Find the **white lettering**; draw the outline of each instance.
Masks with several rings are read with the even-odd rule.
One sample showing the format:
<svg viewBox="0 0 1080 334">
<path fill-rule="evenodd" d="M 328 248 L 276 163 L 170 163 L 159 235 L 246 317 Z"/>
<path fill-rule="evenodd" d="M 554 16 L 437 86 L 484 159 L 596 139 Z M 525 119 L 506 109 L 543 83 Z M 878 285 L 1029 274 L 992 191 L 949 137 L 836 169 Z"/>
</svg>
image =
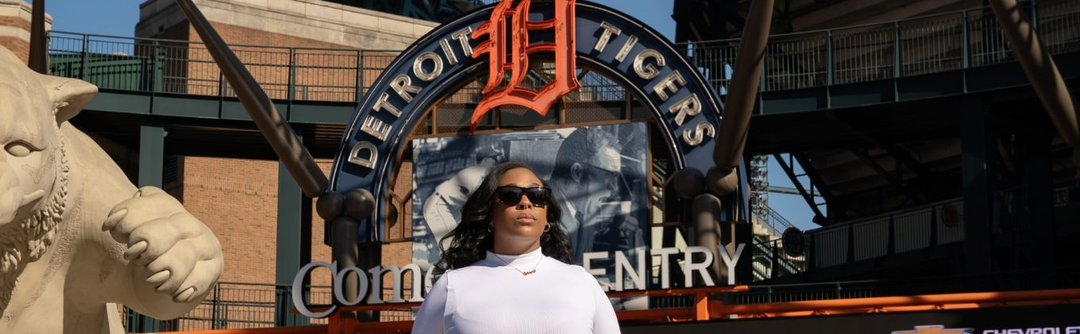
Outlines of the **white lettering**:
<svg viewBox="0 0 1080 334">
<path fill-rule="evenodd" d="M 444 54 L 447 58 L 447 62 L 451 65 L 455 65 L 459 62 L 451 47 L 449 41 L 443 38 L 440 42 L 440 46 Z"/>
<path fill-rule="evenodd" d="M 637 261 L 637 269 L 635 270 L 631 265 L 625 254 L 621 251 L 615 251 L 615 268 L 616 282 L 615 287 L 616 291 L 621 291 L 625 289 L 624 280 L 624 271 L 628 272 L 635 289 L 646 289 L 645 276 L 646 272 L 645 247 L 638 247 L 634 249 Z"/>
<path fill-rule="evenodd" d="M 433 283 L 434 267 L 425 272 L 416 264 L 408 264 L 400 268 L 394 265 L 376 266 L 366 270 L 354 267 L 338 268 L 337 263 L 313 262 L 302 267 L 293 281 L 293 301 L 300 313 L 311 318 L 321 318 L 333 313 L 337 306 L 332 306 L 316 314 L 304 304 L 303 287 L 304 279 L 317 267 L 327 267 L 333 276 L 333 295 L 338 306 L 351 306 L 363 303 L 371 305 L 389 303 L 421 302 Z M 645 246 L 632 249 L 637 259 L 633 265 L 624 251 L 614 251 L 614 263 L 616 279 L 613 290 L 620 291 L 627 289 L 646 289 L 649 277 L 646 256 L 660 256 L 661 289 L 669 289 L 671 285 L 669 272 L 674 264 L 669 255 L 681 253 L 678 248 L 673 247 L 648 250 Z M 700 276 L 706 286 L 714 286 L 713 276 L 708 269 L 715 260 L 723 260 L 729 273 L 733 273 L 745 248 L 745 244 L 738 244 L 733 255 L 723 248 L 720 259 L 716 259 L 708 248 L 697 246 L 687 247 L 683 255 L 685 287 L 693 287 L 694 272 Z M 593 268 L 593 261 L 610 259 L 612 255 L 608 252 L 587 252 L 582 255 L 582 265 L 589 274 L 598 277 L 608 276 L 608 268 Z M 358 290 L 354 295 L 346 295 L 344 288 L 353 277 L 349 275 L 356 275 Z M 407 272 L 411 272 L 411 296 L 406 301 L 403 290 Z M 1035 329 L 1037 333 L 1060 334 L 1060 330 L 1055 328 Z M 390 284 L 392 292 L 387 301 L 383 295 L 384 283 Z M 1019 329 L 989 331 L 984 333 L 1025 333 Z M 1066 334 L 1080 334 L 1080 327 L 1069 327 Z M 734 274 L 730 274 L 728 280 L 728 285 L 735 285 Z M 694 262 L 695 256 L 704 255 L 704 261 Z M 612 286 L 606 286 L 604 290 L 612 290 Z M 387 272 L 390 276 L 384 281 L 384 276 Z M 629 276 L 630 282 L 624 280 Z"/>
<path fill-rule="evenodd" d="M 709 265 L 713 262 L 714 258 L 712 252 L 706 248 L 701 246 L 692 246 L 686 248 L 686 252 L 684 254 L 684 266 L 685 287 L 693 287 L 693 272 L 697 271 L 702 277 L 706 286 L 713 286 L 715 285 L 708 270 Z M 697 263 L 693 262 L 693 253 L 701 253 L 705 255 L 705 260 Z"/>
<path fill-rule="evenodd" d="M 410 263 L 401 268 L 402 271 L 408 270 L 412 270 L 412 291 L 411 296 L 408 302 L 423 302 L 422 289 L 425 275 L 423 275 L 419 265 Z M 404 282 L 396 279 L 399 276 L 395 276 L 395 296 L 401 291 L 396 287 L 403 285 Z M 429 272 L 434 272 L 434 268 L 430 268 Z"/>
<path fill-rule="evenodd" d="M 388 102 L 389 94 L 384 92 L 380 96 L 372 107 L 374 111 L 383 111 L 384 109 L 389 113 L 395 117 L 400 117 L 401 111 Z"/>
<path fill-rule="evenodd" d="M 736 281 L 735 268 L 741 256 L 744 249 L 745 244 L 737 244 L 734 256 L 729 255 L 727 248 L 722 244 L 718 245 L 719 252 L 725 265 L 727 266 L 728 278 L 728 285 L 735 285 Z"/>
<path fill-rule="evenodd" d="M 451 35 L 452 39 L 459 41 L 462 48 L 463 52 L 466 57 L 472 57 L 473 51 L 470 42 L 472 31 L 472 27 L 467 27 L 463 29 L 456 32 Z"/>
<path fill-rule="evenodd" d="M 674 84 L 685 85 L 686 82 L 679 72 L 673 71 L 666 77 L 658 82 L 653 88 L 654 92 L 660 97 L 661 101 L 666 101 L 669 99 L 668 90 L 673 94 L 680 88 Z"/>
<path fill-rule="evenodd" d="M 364 298 L 368 293 L 368 288 L 369 282 L 367 274 L 364 271 L 357 267 L 348 267 L 334 275 L 333 285 L 334 287 L 333 292 L 338 301 L 339 301 L 346 306 L 351 306 L 356 305 L 362 302 Z M 352 297 L 344 295 L 344 288 L 347 278 L 350 273 L 354 273 L 357 277 L 358 283 L 357 295 Z"/>
<path fill-rule="evenodd" d="M 599 52 L 603 52 L 610 40 L 613 35 L 617 36 L 621 34 L 621 29 L 618 28 L 610 24 L 605 21 L 601 22 L 601 27 L 603 31 L 595 46 L 594 45 L 594 50 Z"/>
<path fill-rule="evenodd" d="M 328 309 L 318 313 L 313 312 L 307 308 L 303 292 L 304 284 L 304 280 L 308 273 L 317 267 L 326 267 L 333 273 L 337 271 L 337 266 L 336 262 L 332 263 L 320 262 L 312 262 L 302 267 L 294 278 L 292 286 L 292 295 L 293 303 L 296 307 L 299 313 L 310 318 L 322 318 L 327 316 L 336 310 L 337 305 L 331 305 Z M 341 285 L 335 284 L 335 288 Z"/>
<path fill-rule="evenodd" d="M 582 254 L 582 264 L 584 269 L 590 274 L 594 276 L 601 277 L 607 275 L 607 269 L 605 268 L 592 269 L 592 260 L 602 260 L 610 258 L 608 252 L 587 252 Z"/>
<path fill-rule="evenodd" d="M 681 126 L 684 122 L 687 116 L 695 116 L 701 113 L 701 105 L 696 93 L 693 93 L 668 108 L 669 113 L 675 114 L 675 122 L 677 126 Z"/>
<path fill-rule="evenodd" d="M 689 129 L 684 129 L 683 134 L 683 138 L 686 143 L 691 146 L 695 146 L 699 145 L 703 142 L 705 137 L 714 138 L 715 136 L 715 129 L 712 124 L 711 124 L 706 121 L 700 121 L 693 132 Z"/>
<path fill-rule="evenodd" d="M 615 60 L 619 62 L 623 62 L 625 58 L 636 44 L 638 40 L 637 36 L 630 35 L 620 50 L 615 56 Z"/>
<path fill-rule="evenodd" d="M 431 81 L 441 75 L 443 70 L 443 62 L 441 57 L 433 52 L 429 51 L 421 54 L 414 61 L 413 68 L 413 72 L 416 77 L 424 81 Z M 424 70 L 424 61 L 431 60 L 434 65 L 432 70 L 428 72 Z"/>
<path fill-rule="evenodd" d="M 411 85 L 411 78 L 405 74 L 400 74 L 391 81 L 389 85 L 404 101 L 411 102 L 413 97 L 410 93 L 414 94 L 420 92 L 421 88 L 416 86 Z M 400 116 L 400 111 L 398 111 L 396 116 Z"/>
<path fill-rule="evenodd" d="M 391 273 L 392 277 L 391 283 L 392 287 L 392 294 L 390 303 L 401 303 L 406 301 L 402 298 L 403 272 L 407 270 L 412 271 L 413 292 L 409 302 L 419 302 L 423 300 L 420 296 L 422 275 L 419 266 L 415 264 L 409 264 L 401 268 L 394 265 L 388 265 L 384 267 L 375 266 L 367 271 L 371 274 L 371 292 L 367 301 L 368 304 L 380 304 L 384 303 L 381 296 L 382 284 L 382 274 L 387 272 Z"/>
<path fill-rule="evenodd" d="M 637 75 L 643 79 L 649 80 L 654 78 L 659 74 L 659 70 L 651 64 L 645 64 L 645 59 L 650 58 L 656 59 L 657 66 L 662 67 L 666 66 L 666 62 L 663 56 L 655 50 L 651 49 L 648 49 L 641 52 L 635 57 L 633 66 Z"/>
<path fill-rule="evenodd" d="M 353 147 L 348 158 L 348 162 L 368 169 L 372 169 L 377 161 L 378 157 L 377 147 L 372 143 L 368 141 L 362 141 Z M 367 151 L 369 154 L 367 158 L 361 157 L 360 154 L 361 151 Z"/>
<path fill-rule="evenodd" d="M 361 126 L 362 131 L 371 135 L 377 138 L 381 141 L 385 141 L 389 134 L 390 126 L 380 120 L 376 118 L 369 114 Z"/>
<path fill-rule="evenodd" d="M 661 260 L 660 259 L 661 266 L 660 270 L 661 276 L 661 288 L 666 289 L 670 288 L 670 280 L 669 267 L 670 269 L 669 255 L 675 254 L 679 252 L 677 248 L 662 248 L 660 249 L 655 249 L 651 251 L 651 255 L 656 256 L 660 256 Z"/>
</svg>

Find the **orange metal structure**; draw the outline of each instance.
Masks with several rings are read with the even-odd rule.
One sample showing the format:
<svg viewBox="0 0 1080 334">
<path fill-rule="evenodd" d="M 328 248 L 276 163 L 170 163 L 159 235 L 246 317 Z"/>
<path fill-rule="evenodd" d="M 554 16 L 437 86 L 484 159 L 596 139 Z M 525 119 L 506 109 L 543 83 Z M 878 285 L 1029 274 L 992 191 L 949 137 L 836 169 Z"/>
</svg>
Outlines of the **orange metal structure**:
<svg viewBox="0 0 1080 334">
<path fill-rule="evenodd" d="M 864 313 L 901 312 L 982 308 L 998 307 L 1080 303 L 1080 289 L 1071 289 L 1001 292 L 964 293 L 910 296 L 882 297 L 736 305 L 724 305 L 720 300 L 713 300 L 710 296 L 720 293 L 747 291 L 747 286 L 659 290 L 614 292 L 607 294 L 611 298 L 642 296 L 695 296 L 695 301 L 690 308 L 658 309 L 620 311 L 616 313 L 620 322 L 651 323 L 698 321 L 729 318 L 793 317 Z M 412 321 L 360 323 L 352 319 L 342 318 L 340 311 L 329 318 L 329 325 L 321 326 L 293 327 L 261 329 L 241 329 L 177 332 L 189 334 L 241 334 L 388 333 L 405 332 L 411 329 Z M 403 303 L 342 307 L 342 311 L 363 311 L 417 308 L 421 303 Z"/>
<path fill-rule="evenodd" d="M 489 77 L 483 91 L 484 97 L 477 106 L 471 118 L 470 129 L 474 132 L 485 115 L 494 108 L 506 105 L 524 106 L 544 116 L 560 97 L 581 87 L 576 77 L 575 17 L 575 0 L 555 0 L 555 18 L 537 22 L 527 21 L 531 0 L 525 0 L 517 3 L 515 8 L 513 1 L 501 1 L 493 9 L 490 21 L 479 26 L 471 37 L 479 39 L 485 36 L 489 39 L 479 44 L 472 53 L 473 58 L 489 57 Z M 529 54 L 545 52 L 554 54 L 555 76 L 551 82 L 538 90 L 522 87 L 530 66 Z M 529 34 L 530 30 L 554 30 L 554 42 L 538 43 L 529 46 Z M 507 70 L 510 72 L 508 83 L 503 87 Z M 511 33 L 508 37 L 507 30 Z"/>
</svg>

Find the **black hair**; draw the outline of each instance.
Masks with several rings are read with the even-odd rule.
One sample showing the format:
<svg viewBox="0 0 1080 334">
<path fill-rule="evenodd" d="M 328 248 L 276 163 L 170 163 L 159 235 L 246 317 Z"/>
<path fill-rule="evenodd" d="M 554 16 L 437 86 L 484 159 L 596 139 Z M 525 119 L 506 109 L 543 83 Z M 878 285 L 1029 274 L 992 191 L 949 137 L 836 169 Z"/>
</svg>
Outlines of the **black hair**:
<svg viewBox="0 0 1080 334">
<path fill-rule="evenodd" d="M 494 236 L 490 229 L 493 204 L 493 194 L 499 186 L 499 181 L 506 172 L 513 169 L 523 168 L 536 173 L 533 169 L 523 162 L 511 160 L 494 166 L 484 178 L 480 186 L 470 194 L 462 208 L 459 224 L 439 241 L 442 254 L 439 260 L 435 265 L 436 275 L 440 275 L 447 270 L 465 267 L 485 258 L 487 251 L 493 250 Z M 547 256 L 568 264 L 572 263 L 573 248 L 561 223 L 561 208 L 552 189 L 547 199 L 547 220 L 551 228 L 540 236 L 540 244 L 543 254 Z M 551 189 L 547 181 L 541 180 L 543 186 Z"/>
</svg>

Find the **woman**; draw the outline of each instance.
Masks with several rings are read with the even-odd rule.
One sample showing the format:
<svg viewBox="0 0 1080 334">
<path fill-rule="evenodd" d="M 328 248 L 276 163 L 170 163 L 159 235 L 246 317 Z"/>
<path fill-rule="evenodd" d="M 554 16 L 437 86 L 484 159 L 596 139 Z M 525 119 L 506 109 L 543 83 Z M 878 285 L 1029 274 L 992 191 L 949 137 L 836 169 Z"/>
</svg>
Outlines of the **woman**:
<svg viewBox="0 0 1080 334">
<path fill-rule="evenodd" d="M 561 211 L 550 188 L 525 163 L 510 161 L 496 166 L 485 176 L 479 188 L 470 195 L 463 206 L 461 221 L 443 240 L 452 240 L 435 268 L 443 273 L 428 293 L 414 323 L 412 333 L 619 333 L 619 328 L 612 306 L 594 278 L 581 267 L 569 264 L 573 253 L 569 240 L 560 224 Z"/>
</svg>

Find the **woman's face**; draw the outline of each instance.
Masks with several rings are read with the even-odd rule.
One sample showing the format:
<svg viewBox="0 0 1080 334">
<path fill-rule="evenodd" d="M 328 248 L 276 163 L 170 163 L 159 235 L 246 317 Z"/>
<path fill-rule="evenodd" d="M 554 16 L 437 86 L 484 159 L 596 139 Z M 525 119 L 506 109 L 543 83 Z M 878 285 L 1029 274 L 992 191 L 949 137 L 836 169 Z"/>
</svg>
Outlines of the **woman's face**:
<svg viewBox="0 0 1080 334">
<path fill-rule="evenodd" d="M 497 199 L 497 195 L 493 197 L 492 220 L 496 242 L 535 243 L 542 235 L 548 222 L 546 206 L 542 207 L 535 206 L 523 192 L 518 203 L 512 206 L 504 204 Z M 526 188 L 543 186 L 541 180 L 530 170 L 522 168 L 516 168 L 507 171 L 499 181 L 499 186 L 514 186 Z"/>
</svg>

